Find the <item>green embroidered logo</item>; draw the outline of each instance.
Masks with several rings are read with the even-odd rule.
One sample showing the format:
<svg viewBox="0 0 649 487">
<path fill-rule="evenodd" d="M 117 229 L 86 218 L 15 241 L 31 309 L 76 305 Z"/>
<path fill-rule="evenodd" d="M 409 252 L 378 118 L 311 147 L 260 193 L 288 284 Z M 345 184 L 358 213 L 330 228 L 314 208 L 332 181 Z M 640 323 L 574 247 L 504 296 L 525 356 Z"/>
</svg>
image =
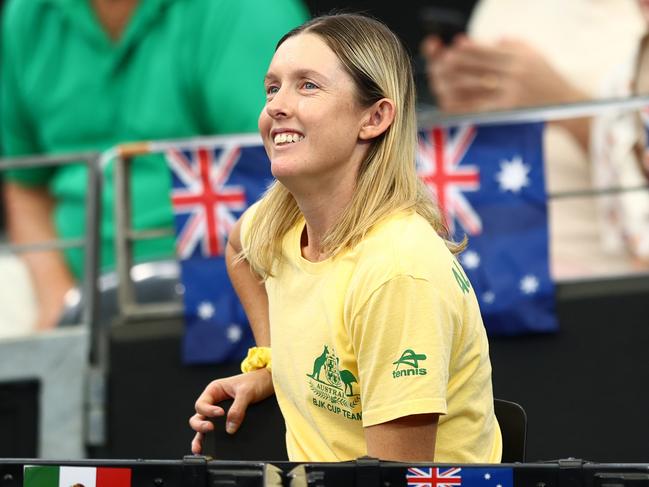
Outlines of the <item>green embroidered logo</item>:
<svg viewBox="0 0 649 487">
<path fill-rule="evenodd" d="M 324 345 L 323 351 L 314 361 L 311 374 L 307 374 L 310 388 L 313 394 L 312 401 L 314 406 L 325 409 L 333 413 L 341 415 L 348 419 L 361 420 L 362 416 L 360 409 L 360 393 L 354 393 L 354 384 L 358 384 L 358 380 L 350 370 L 339 370 L 339 359 L 334 352 L 330 351 L 328 346 Z"/>
<path fill-rule="evenodd" d="M 393 378 L 395 378 L 416 375 L 426 375 L 428 371 L 424 368 L 419 366 L 419 363 L 427 359 L 426 354 L 417 354 L 411 349 L 406 349 L 401 355 L 401 357 L 392 364 L 397 366 L 392 372 Z M 410 368 L 407 368 L 398 369 L 402 365 L 406 366 Z"/>
<path fill-rule="evenodd" d="M 453 260 L 453 266 L 452 271 L 454 275 L 455 279 L 463 293 L 468 293 L 471 287 L 470 281 L 469 281 L 464 272 L 456 260 Z"/>
</svg>

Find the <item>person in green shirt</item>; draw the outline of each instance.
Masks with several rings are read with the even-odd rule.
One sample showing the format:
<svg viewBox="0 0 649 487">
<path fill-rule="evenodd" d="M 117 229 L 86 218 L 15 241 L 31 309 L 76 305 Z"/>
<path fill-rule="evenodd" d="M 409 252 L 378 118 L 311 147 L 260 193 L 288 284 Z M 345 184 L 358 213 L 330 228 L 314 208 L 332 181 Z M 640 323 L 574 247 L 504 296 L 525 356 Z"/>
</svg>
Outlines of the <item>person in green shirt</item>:
<svg viewBox="0 0 649 487">
<path fill-rule="evenodd" d="M 299 0 L 73 0 L 10 0 L 5 7 L 2 29 L 2 78 L 1 129 L 2 156 L 49 154 L 105 149 L 126 141 L 180 138 L 198 135 L 254 132 L 264 99 L 263 78 L 276 42 L 285 31 L 303 22 L 308 13 Z M 4 176 L 8 234 L 13 243 L 38 242 L 58 237 L 64 239 L 84 236 L 86 169 L 81 163 L 62 167 L 13 170 Z M 54 251 L 23 254 L 32 279 L 38 306 L 37 329 L 55 326 L 63 306 L 63 298 L 82 272 L 82 250 Z M 134 208 L 133 225 L 137 229 L 170 226 L 173 218 L 169 198 L 170 175 L 161 156 L 139 157 L 132 166 L 131 181 Z M 110 165 L 104 171 L 100 248 L 102 271 L 114 266 L 113 171 Z M 135 250 L 136 259 L 153 259 L 173 255 L 173 242 L 171 238 L 139 242 Z"/>
</svg>

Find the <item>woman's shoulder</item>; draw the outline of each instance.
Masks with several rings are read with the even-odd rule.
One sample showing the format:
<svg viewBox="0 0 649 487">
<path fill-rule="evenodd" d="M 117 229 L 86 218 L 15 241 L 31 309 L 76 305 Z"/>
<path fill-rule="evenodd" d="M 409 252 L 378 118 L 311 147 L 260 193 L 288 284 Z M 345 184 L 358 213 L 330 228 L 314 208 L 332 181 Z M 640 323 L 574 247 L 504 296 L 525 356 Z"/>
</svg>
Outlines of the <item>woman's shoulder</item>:
<svg viewBox="0 0 649 487">
<path fill-rule="evenodd" d="M 438 234 L 428 221 L 424 217 L 413 211 L 404 211 L 390 215 L 376 224 L 368 234 L 368 243 L 375 245 L 384 242 L 389 242 L 396 248 L 401 250 L 416 249 L 422 247 L 427 248 L 440 246 L 440 244 L 445 247 L 444 241 Z"/>
<path fill-rule="evenodd" d="M 386 218 L 375 226 L 361 243 L 358 249 L 359 266 L 378 266 L 384 269 L 387 273 L 395 275 L 409 275 L 428 278 L 436 274 L 435 270 L 442 266 L 446 267 L 453 259 L 453 255 L 447 248 L 446 243 L 424 217 L 413 211 L 411 212 L 400 212 Z"/>
</svg>

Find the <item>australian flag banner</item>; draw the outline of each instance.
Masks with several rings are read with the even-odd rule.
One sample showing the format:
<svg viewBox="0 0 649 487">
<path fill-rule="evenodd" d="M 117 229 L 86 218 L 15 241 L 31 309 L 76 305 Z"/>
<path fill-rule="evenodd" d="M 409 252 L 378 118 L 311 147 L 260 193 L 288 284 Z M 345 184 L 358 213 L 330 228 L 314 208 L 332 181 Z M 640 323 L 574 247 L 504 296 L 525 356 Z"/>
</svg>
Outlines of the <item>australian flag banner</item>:
<svg viewBox="0 0 649 487">
<path fill-rule="evenodd" d="M 486 467 L 411 467 L 406 470 L 406 479 L 408 487 L 450 487 L 454 486 L 463 487 L 513 487 L 513 472 L 512 468 L 494 466 Z"/>
<path fill-rule="evenodd" d="M 417 164 L 419 175 L 435 195 L 450 231 L 456 241 L 467 235 L 470 243 L 459 259 L 477 295 L 488 333 L 505 335 L 555 331 L 558 327 L 555 309 L 555 289 L 549 273 L 547 208 L 543 166 L 543 123 L 521 123 L 508 125 L 465 125 L 453 127 L 437 127 L 420 132 Z"/>
<path fill-rule="evenodd" d="M 486 327 L 491 334 L 517 334 L 555 331 L 558 326 L 555 311 L 554 286 L 549 274 L 547 210 L 543 168 L 542 138 L 543 123 L 506 125 L 439 127 L 420 132 L 417 165 L 419 174 L 438 201 L 447 224 L 455 240 L 468 236 L 470 245 L 459 257 L 479 300 Z M 166 150 L 166 158 L 172 173 L 172 201 L 175 215 L 176 251 L 181 264 L 181 276 L 184 287 L 186 331 L 183 344 L 183 355 L 185 363 L 211 363 L 241 358 L 253 341 L 245 314 L 231 286 L 225 269 L 224 252 L 229 230 L 245 209 L 259 198 L 272 180 L 268 158 L 258 136 L 220 137 L 210 144 Z"/>
<path fill-rule="evenodd" d="M 187 363 L 211 363 L 243 358 L 249 346 L 253 346 L 253 339 L 245 314 L 231 285 L 225 267 L 224 253 L 229 231 L 245 209 L 258 199 L 272 180 L 269 162 L 260 138 L 255 136 L 233 136 L 212 144 L 188 149 L 171 149 L 166 151 L 166 158 L 172 174 L 172 191 L 171 196 L 175 217 L 176 251 L 181 267 L 181 277 L 184 288 L 184 303 L 186 328 L 183 345 L 183 360 Z"/>
</svg>

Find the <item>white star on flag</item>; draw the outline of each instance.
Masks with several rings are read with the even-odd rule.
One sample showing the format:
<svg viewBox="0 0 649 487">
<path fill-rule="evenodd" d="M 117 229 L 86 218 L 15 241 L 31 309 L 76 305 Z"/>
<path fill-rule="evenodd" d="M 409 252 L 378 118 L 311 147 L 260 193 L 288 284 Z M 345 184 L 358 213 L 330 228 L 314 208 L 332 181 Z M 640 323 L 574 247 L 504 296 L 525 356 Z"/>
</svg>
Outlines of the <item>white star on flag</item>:
<svg viewBox="0 0 649 487">
<path fill-rule="evenodd" d="M 524 164 L 522 158 L 519 156 L 514 156 L 511 161 L 506 160 L 500 161 L 500 170 L 496 176 L 501 191 L 510 191 L 514 193 L 519 193 L 522 189 L 524 187 L 528 186 L 530 182 L 528 176 L 531 169 L 528 165 Z"/>
<path fill-rule="evenodd" d="M 484 476 L 485 479 L 488 480 L 491 478 L 491 474 L 490 473 L 486 473 Z"/>
<path fill-rule="evenodd" d="M 534 294 L 538 290 L 539 286 L 539 282 L 537 277 L 533 275 L 528 274 L 523 277 L 520 281 L 519 286 L 521 291 L 525 294 Z"/>
<path fill-rule="evenodd" d="M 471 270 L 477 268 L 480 264 L 480 257 L 478 253 L 474 251 L 470 250 L 465 252 L 461 257 L 461 262 L 466 268 Z"/>
<path fill-rule="evenodd" d="M 491 291 L 488 291 L 482 294 L 482 301 L 486 304 L 490 304 L 494 302 L 495 298 L 495 293 Z"/>
<path fill-rule="evenodd" d="M 242 333 L 241 327 L 237 324 L 233 323 L 228 326 L 228 327 L 226 332 L 228 340 L 232 343 L 236 343 L 236 342 L 240 341 L 243 331 Z"/>
<path fill-rule="evenodd" d="M 199 304 L 197 311 L 199 317 L 204 320 L 207 320 L 213 317 L 215 313 L 215 309 L 211 302 L 204 301 Z"/>
</svg>

